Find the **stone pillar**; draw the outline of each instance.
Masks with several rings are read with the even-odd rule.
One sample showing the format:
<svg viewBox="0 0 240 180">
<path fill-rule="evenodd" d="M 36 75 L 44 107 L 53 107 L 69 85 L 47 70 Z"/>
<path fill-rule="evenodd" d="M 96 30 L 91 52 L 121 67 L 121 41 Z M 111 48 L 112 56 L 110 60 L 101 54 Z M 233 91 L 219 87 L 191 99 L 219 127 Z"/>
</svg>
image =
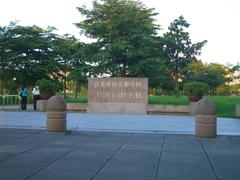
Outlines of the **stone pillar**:
<svg viewBox="0 0 240 180">
<path fill-rule="evenodd" d="M 240 117 L 240 104 L 236 104 L 235 109 L 235 115 L 236 117 Z"/>
<path fill-rule="evenodd" d="M 197 137 L 206 138 L 215 138 L 217 133 L 216 126 L 216 107 L 214 103 L 206 99 L 201 99 L 203 100 L 198 101 L 196 106 L 195 117 L 195 132 Z"/>
<path fill-rule="evenodd" d="M 66 104 L 63 97 L 59 96 L 53 96 L 48 100 L 47 107 L 47 131 L 52 132 L 65 132 L 66 130 Z"/>
</svg>

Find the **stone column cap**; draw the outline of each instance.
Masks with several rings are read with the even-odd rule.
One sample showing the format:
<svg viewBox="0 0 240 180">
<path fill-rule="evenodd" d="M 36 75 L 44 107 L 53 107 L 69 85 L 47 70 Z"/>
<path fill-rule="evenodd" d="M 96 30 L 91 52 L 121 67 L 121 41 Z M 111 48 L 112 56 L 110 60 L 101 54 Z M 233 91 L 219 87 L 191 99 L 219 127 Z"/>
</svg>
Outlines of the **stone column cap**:
<svg viewBox="0 0 240 180">
<path fill-rule="evenodd" d="M 52 96 L 48 101 L 47 107 L 47 111 L 66 111 L 66 104 L 64 98 L 61 96 Z"/>
<path fill-rule="evenodd" d="M 202 99 L 198 101 L 196 105 L 196 109 L 195 114 L 198 115 L 216 115 L 216 107 L 215 103 L 207 99 Z"/>
</svg>

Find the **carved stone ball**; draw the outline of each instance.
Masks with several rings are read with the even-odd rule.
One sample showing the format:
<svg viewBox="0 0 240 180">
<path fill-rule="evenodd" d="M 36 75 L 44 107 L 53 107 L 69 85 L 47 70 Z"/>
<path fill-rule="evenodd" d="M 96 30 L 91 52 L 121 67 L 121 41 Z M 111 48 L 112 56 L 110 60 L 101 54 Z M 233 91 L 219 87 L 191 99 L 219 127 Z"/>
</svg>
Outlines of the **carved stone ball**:
<svg viewBox="0 0 240 180">
<path fill-rule="evenodd" d="M 60 96 L 53 96 L 48 100 L 47 109 L 49 111 L 66 111 L 66 104 L 64 98 Z"/>
<path fill-rule="evenodd" d="M 197 102 L 195 114 L 198 115 L 216 115 L 216 108 L 215 103 L 214 103 L 211 101 L 207 99 L 202 99 Z"/>
</svg>

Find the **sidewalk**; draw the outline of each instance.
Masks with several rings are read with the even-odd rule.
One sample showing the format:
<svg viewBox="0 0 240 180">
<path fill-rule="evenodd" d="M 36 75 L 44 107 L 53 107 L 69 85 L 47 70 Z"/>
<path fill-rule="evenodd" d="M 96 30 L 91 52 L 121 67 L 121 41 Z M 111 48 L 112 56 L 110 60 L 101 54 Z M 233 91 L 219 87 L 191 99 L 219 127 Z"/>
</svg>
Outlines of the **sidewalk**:
<svg viewBox="0 0 240 180">
<path fill-rule="evenodd" d="M 122 115 L 100 114 L 74 113 L 67 113 L 67 130 L 86 131 L 93 131 L 116 132 L 127 132 L 150 133 L 156 133 L 179 134 L 195 134 L 195 127 L 194 116 L 181 116 L 159 115 Z M 46 113 L 38 112 L 27 112 L 23 111 L 19 112 L 13 112 L 8 111 L 4 112 L 0 112 L 0 128 L 40 129 L 45 130 L 46 128 Z M 240 119 L 218 118 L 217 125 L 217 130 L 219 135 L 240 135 Z"/>
<path fill-rule="evenodd" d="M 38 130 L 0 129 L 0 170 L 1 180 L 106 180 L 240 180 L 240 136 L 219 136 L 215 139 L 199 139 L 192 135 L 178 135 L 139 133 L 79 132 L 75 131 L 67 135 L 63 133 L 47 133 L 46 131 Z"/>
</svg>

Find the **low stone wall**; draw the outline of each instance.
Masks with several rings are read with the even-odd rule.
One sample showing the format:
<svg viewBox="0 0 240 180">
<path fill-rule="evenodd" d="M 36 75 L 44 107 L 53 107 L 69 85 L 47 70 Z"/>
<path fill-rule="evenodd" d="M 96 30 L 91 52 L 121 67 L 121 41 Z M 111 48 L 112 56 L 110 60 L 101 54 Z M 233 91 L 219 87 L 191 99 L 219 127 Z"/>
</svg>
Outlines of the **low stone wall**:
<svg viewBox="0 0 240 180">
<path fill-rule="evenodd" d="M 148 113 L 152 114 L 156 113 L 163 114 L 191 114 L 190 107 L 189 105 L 148 105 L 147 112 L 148 110 Z"/>
<path fill-rule="evenodd" d="M 162 105 L 156 104 L 158 105 L 149 105 L 147 106 L 147 110 L 148 114 L 175 114 L 190 115 L 194 115 L 195 110 L 195 106 L 189 105 Z M 87 110 L 87 104 L 75 103 L 68 103 L 67 106 L 67 111 L 71 111 L 86 112 Z"/>
<path fill-rule="evenodd" d="M 86 112 L 87 106 L 87 104 L 79 103 L 68 103 L 67 106 L 67 111 L 79 111 Z"/>
<path fill-rule="evenodd" d="M 236 117 L 240 117 L 240 104 L 236 104 L 235 111 L 235 115 Z"/>
<path fill-rule="evenodd" d="M 37 100 L 36 108 L 38 110 L 36 111 L 45 112 L 47 111 L 47 106 L 48 102 L 47 104 L 48 100 Z"/>
</svg>

